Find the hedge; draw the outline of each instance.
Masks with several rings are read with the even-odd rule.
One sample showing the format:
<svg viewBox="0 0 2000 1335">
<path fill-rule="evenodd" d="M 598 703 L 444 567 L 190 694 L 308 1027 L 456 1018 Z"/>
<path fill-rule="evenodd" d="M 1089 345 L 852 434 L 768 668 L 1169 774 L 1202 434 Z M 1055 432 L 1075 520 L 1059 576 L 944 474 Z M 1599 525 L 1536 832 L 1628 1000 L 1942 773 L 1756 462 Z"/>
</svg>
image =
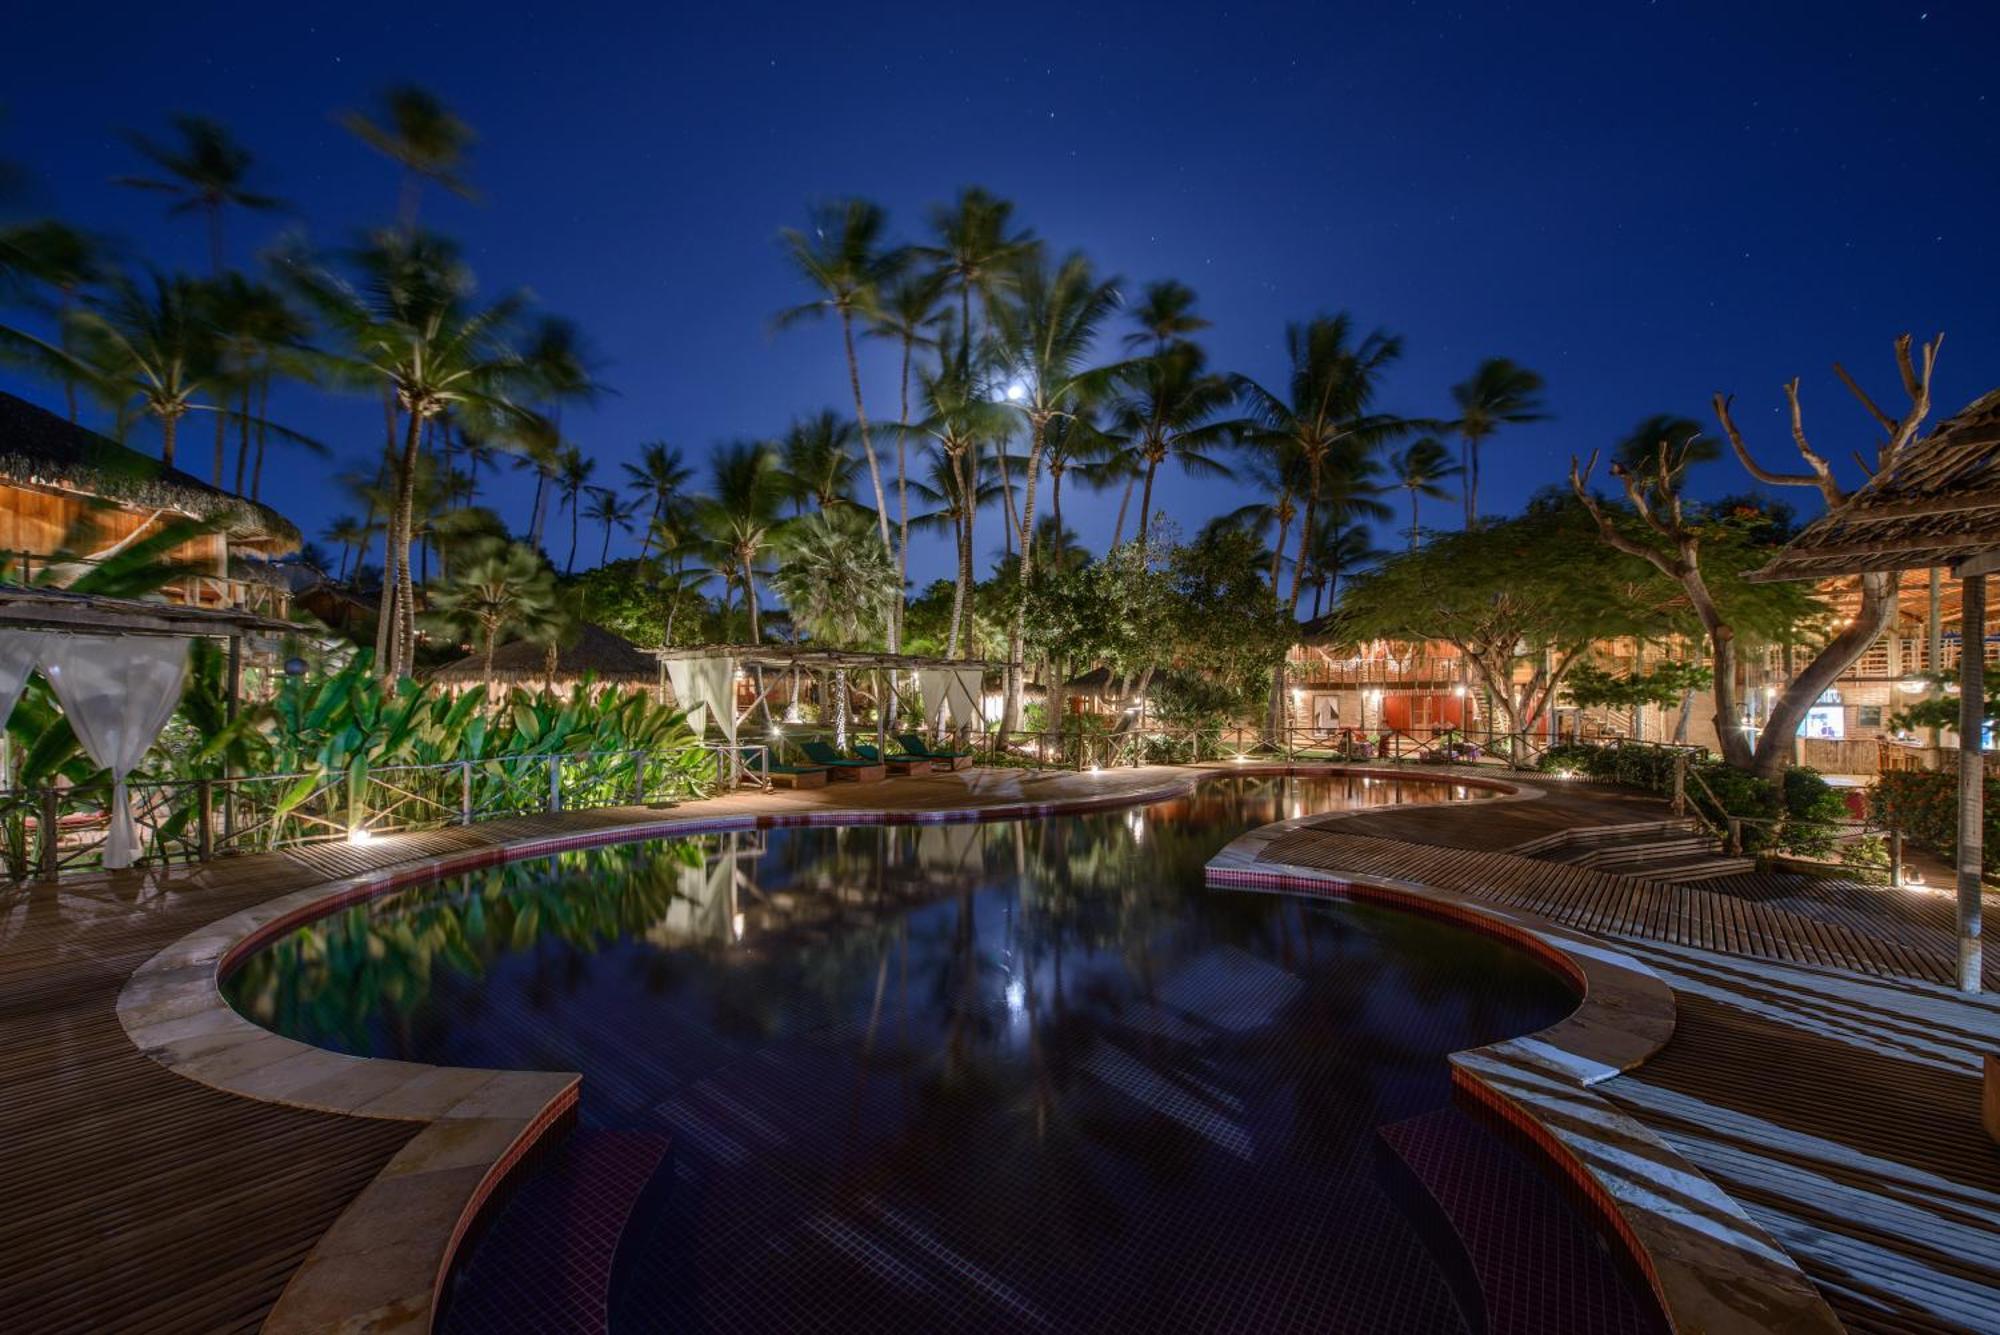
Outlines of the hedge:
<svg viewBox="0 0 2000 1335">
<path fill-rule="evenodd" d="M 1741 833 L 1747 852 L 1780 851 L 1818 857 L 1832 855 L 1838 826 L 1848 818 L 1843 801 L 1816 771 L 1796 766 L 1786 771 L 1782 783 L 1773 783 L 1732 768 L 1697 751 L 1690 752 L 1686 796 L 1715 826 L 1723 826 L 1731 816 L 1747 819 Z M 1552 746 L 1538 765 L 1543 772 L 1576 772 L 1666 795 L 1672 793 L 1677 751 L 1654 747 L 1599 746 L 1584 742 Z"/>
<path fill-rule="evenodd" d="M 1955 862 L 1958 830 L 1957 773 L 1949 771 L 1893 771 L 1880 775 L 1869 796 L 1869 818 L 1879 825 L 1902 831 L 1905 839 Z M 1989 874 L 2000 869 L 2000 779 L 1985 779 L 1983 864 Z"/>
</svg>

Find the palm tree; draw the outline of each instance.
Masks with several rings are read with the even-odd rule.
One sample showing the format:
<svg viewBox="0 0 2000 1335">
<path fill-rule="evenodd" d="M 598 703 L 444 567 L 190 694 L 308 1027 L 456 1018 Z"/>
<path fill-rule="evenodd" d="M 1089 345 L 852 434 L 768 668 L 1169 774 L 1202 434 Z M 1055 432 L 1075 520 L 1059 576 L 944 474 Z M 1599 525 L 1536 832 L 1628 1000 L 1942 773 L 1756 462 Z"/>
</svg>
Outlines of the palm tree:
<svg viewBox="0 0 2000 1335">
<path fill-rule="evenodd" d="M 1451 462 L 1446 446 L 1434 436 L 1422 436 L 1390 457 L 1389 465 L 1397 484 L 1408 492 L 1410 505 L 1409 550 L 1414 551 L 1420 544 L 1420 499 L 1446 499 L 1450 494 L 1442 484 L 1448 478 L 1460 474 L 1460 466 Z"/>
<path fill-rule="evenodd" d="M 973 358 L 972 299 L 977 293 L 989 318 L 997 296 L 1013 287 L 1017 272 L 1037 255 L 1040 247 L 1031 231 L 1010 231 L 1013 205 L 976 186 L 962 190 L 953 206 L 931 211 L 934 244 L 917 248 L 917 254 L 933 263 L 934 271 L 959 297 L 961 371 L 969 372 Z"/>
<path fill-rule="evenodd" d="M 600 567 L 608 563 L 608 548 L 614 529 L 629 532 L 638 509 L 635 505 L 621 498 L 616 491 L 606 488 L 589 488 L 590 502 L 586 516 L 591 522 L 601 524 L 604 530 L 604 539 L 600 557 Z"/>
<path fill-rule="evenodd" d="M 325 540 L 342 548 L 336 582 L 345 583 L 351 558 L 359 558 L 383 530 L 379 522 L 367 521 L 351 516 L 339 516 L 329 525 L 324 534 Z"/>
<path fill-rule="evenodd" d="M 853 449 L 857 436 L 856 425 L 828 408 L 811 417 L 794 420 L 780 444 L 783 471 L 796 514 L 803 514 L 805 504 L 811 501 L 821 512 L 849 504 L 859 465 Z"/>
<path fill-rule="evenodd" d="M 108 243 L 87 231 L 54 220 L 39 220 L 0 228 L 0 291 L 12 295 L 14 286 L 23 288 L 22 303 L 51 319 L 57 329 L 59 349 L 73 358 L 76 350 L 70 345 L 71 316 L 85 290 L 105 282 L 111 275 Z M 63 385 L 68 420 L 78 422 L 77 375 L 60 364 L 52 368 Z"/>
<path fill-rule="evenodd" d="M 276 287 L 232 273 L 206 286 L 204 293 L 205 316 L 220 355 L 220 384 L 236 394 L 239 435 L 233 491 L 256 499 L 260 495 L 262 469 L 268 441 L 268 403 L 272 382 L 279 374 L 304 375 L 310 325 Z M 225 444 L 219 417 L 213 480 L 218 487 L 224 486 Z M 253 468 L 252 423 L 256 424 Z"/>
<path fill-rule="evenodd" d="M 784 557 L 771 583 L 785 601 L 794 625 L 827 647 L 854 648 L 878 626 L 885 630 L 891 618 L 890 606 L 898 598 L 897 572 L 887 552 L 871 538 L 865 518 L 851 510 L 823 510 L 786 528 L 780 542 Z M 850 714 L 847 673 L 837 667 L 834 673 L 836 745 L 845 748 Z"/>
<path fill-rule="evenodd" d="M 980 389 L 981 370 L 962 352 L 956 357 L 946 350 L 935 373 L 923 377 L 921 397 L 927 416 L 912 428 L 935 444 L 931 487 L 918 489 L 934 503 L 949 501 L 958 545 L 949 656 L 956 657 L 962 645 L 969 645 L 970 635 L 960 638 L 960 629 L 969 623 L 974 577 L 974 525 L 978 509 L 990 502 L 999 489 L 981 485 L 981 444 L 1002 437 L 1008 424 L 1006 409 L 990 401 Z"/>
<path fill-rule="evenodd" d="M 1690 465 L 1713 461 L 1721 456 L 1720 444 L 1698 421 L 1672 414 L 1656 414 L 1644 419 L 1613 448 L 1612 459 L 1615 465 L 1635 475 L 1649 488 L 1656 488 L 1664 450 L 1669 482 L 1675 481 Z"/>
<path fill-rule="evenodd" d="M 1365 525 L 1343 524 L 1327 524 L 1309 556 L 1310 581 L 1314 589 L 1311 618 L 1317 620 L 1321 614 L 1322 604 L 1329 608 L 1333 606 L 1338 590 L 1338 579 L 1343 574 L 1382 558 L 1387 553 L 1373 545 L 1369 529 Z"/>
<path fill-rule="evenodd" d="M 1330 475 L 1358 468 L 1381 442 L 1410 428 L 1402 419 L 1369 412 L 1384 372 L 1402 354 L 1401 338 L 1377 330 L 1354 344 L 1352 319 L 1344 313 L 1287 326 L 1285 342 L 1290 369 L 1283 397 L 1241 375 L 1232 378 L 1254 424 L 1246 438 L 1269 453 L 1294 456 L 1304 470 L 1304 504 L 1292 589 L 1286 606 L 1294 617 L 1303 587 L 1307 551 L 1312 547 L 1318 507 Z"/>
<path fill-rule="evenodd" d="M 404 84 L 389 88 L 382 94 L 379 119 L 357 110 L 344 113 L 340 122 L 361 141 L 398 164 L 402 171 L 397 214 L 399 225 L 407 232 L 416 226 L 422 186 L 428 181 L 465 200 L 477 200 L 477 193 L 461 176 L 468 152 L 477 139 L 470 126 L 453 114 L 436 95 L 419 86 Z"/>
<path fill-rule="evenodd" d="M 761 643 L 757 580 L 760 562 L 769 548 L 775 530 L 782 524 L 781 509 L 785 495 L 784 480 L 773 449 L 763 442 L 737 441 L 718 449 L 712 458 L 711 493 L 696 503 L 693 520 L 725 581 L 725 595 L 730 585 L 740 585 L 744 593 L 751 643 Z"/>
<path fill-rule="evenodd" d="M 686 486 L 693 472 L 683 461 L 682 450 L 657 441 L 642 445 L 640 463 L 623 465 L 630 486 L 648 511 L 647 529 L 642 542 L 641 557 L 648 555 L 654 543 L 656 532 L 687 505 Z"/>
<path fill-rule="evenodd" d="M 409 561 L 418 455 L 426 422 L 453 407 L 495 424 L 519 423 L 526 415 L 513 396 L 534 383 L 512 341 L 526 298 L 513 294 L 483 307 L 472 304 L 472 276 L 451 244 L 418 232 L 380 234 L 371 245 L 350 258 L 364 278 L 359 288 L 319 267 L 296 263 L 289 267 L 293 283 L 344 347 L 326 358 L 334 370 L 352 383 L 373 380 L 386 388 L 391 428 L 399 412 L 404 420 L 402 441 L 389 460 L 394 489 L 377 649 L 378 671 L 389 680 L 412 667 L 415 642 L 414 582 Z"/>
<path fill-rule="evenodd" d="M 206 219 L 213 273 L 219 277 L 224 268 L 223 211 L 227 206 L 265 212 L 283 207 L 278 198 L 246 188 L 253 157 L 220 123 L 200 116 L 178 115 L 171 121 L 181 140 L 178 146 L 166 146 L 135 132 L 126 136 L 129 143 L 165 175 L 155 177 L 129 176 L 117 178 L 117 184 L 173 195 L 177 201 L 169 208 L 170 215 L 200 212 Z"/>
<path fill-rule="evenodd" d="M 1505 358 L 1492 358 L 1481 362 L 1470 379 L 1453 387 L 1451 392 L 1459 413 L 1454 425 L 1463 443 L 1461 463 L 1464 473 L 1465 528 L 1477 528 L 1481 444 L 1503 424 L 1526 424 L 1547 418 L 1540 395 L 1545 386 L 1542 376 Z"/>
<path fill-rule="evenodd" d="M 546 498 L 551 484 L 559 475 L 565 447 L 555 422 L 541 413 L 529 414 L 513 426 L 510 442 L 515 452 L 514 468 L 518 471 L 534 473 L 535 488 L 532 494 L 526 541 L 531 548 L 543 550 L 546 521 Z"/>
<path fill-rule="evenodd" d="M 1039 473 L 1051 421 L 1074 415 L 1085 402 L 1102 399 L 1126 368 L 1090 364 L 1097 337 L 1120 301 L 1116 280 L 1096 279 L 1086 258 L 1077 252 L 1053 267 L 1038 263 L 1027 266 L 1017 279 L 1019 303 L 995 307 L 990 313 L 1006 403 L 1022 416 L 1030 435 L 1018 525 L 1020 548 L 1019 579 L 1024 593 L 1033 570 L 1031 540 Z M 1024 599 L 1017 601 L 1009 637 L 1009 660 L 1003 714 L 1006 727 L 1015 727 L 1020 713 Z"/>
<path fill-rule="evenodd" d="M 1203 353 L 1192 344 L 1182 342 L 1132 364 L 1124 378 L 1130 392 L 1117 409 L 1118 428 L 1128 439 L 1140 465 L 1141 501 L 1137 538 L 1142 547 L 1148 538 L 1154 480 L 1160 466 L 1171 458 L 1186 475 L 1228 478 L 1230 469 L 1205 452 L 1232 440 L 1243 427 L 1237 421 L 1217 420 L 1217 415 L 1230 404 L 1237 391 L 1228 377 L 1205 371 Z"/>
<path fill-rule="evenodd" d="M 780 327 L 832 313 L 839 319 L 859 434 L 873 492 L 880 539 L 885 552 L 893 552 L 887 501 L 862 396 L 854 338 L 855 317 L 872 318 L 881 291 L 907 261 L 904 252 L 885 248 L 886 213 L 878 206 L 865 200 L 853 199 L 813 211 L 810 233 L 786 228 L 781 235 L 789 257 L 799 272 L 820 295 L 815 300 L 780 313 L 776 320 Z"/>
<path fill-rule="evenodd" d="M 1186 336 L 1209 327 L 1212 322 L 1193 313 L 1196 295 L 1191 288 L 1175 280 L 1161 280 L 1147 285 L 1139 302 L 1132 309 L 1132 316 L 1139 329 L 1125 336 L 1124 345 L 1130 351 L 1144 350 L 1150 342 L 1153 356 L 1163 355 L 1171 344 L 1185 340 Z"/>
<path fill-rule="evenodd" d="M 907 448 L 910 418 L 910 380 L 914 350 L 940 346 L 936 331 L 946 318 L 940 308 L 945 284 L 940 274 L 907 274 L 879 294 L 867 335 L 896 341 L 899 349 L 899 403 L 896 462 L 898 521 L 897 557 L 900 587 L 907 583 L 909 528 Z M 890 639 L 900 646 L 903 609 L 900 597 L 894 609 L 897 625 Z"/>
<path fill-rule="evenodd" d="M 429 591 L 430 612 L 440 623 L 455 632 L 470 633 L 481 646 L 484 679 L 491 684 L 495 651 L 503 633 L 513 632 L 538 641 L 548 635 L 551 627 L 564 619 L 552 572 L 537 553 L 516 542 L 457 566 L 449 578 Z"/>
<path fill-rule="evenodd" d="M 1051 482 L 1051 504 L 1055 531 L 1066 532 L 1062 520 L 1062 485 L 1065 477 L 1072 471 L 1087 482 L 1120 450 L 1123 440 L 1102 430 L 1097 423 L 1098 411 L 1092 406 L 1083 404 L 1075 414 L 1051 422 L 1046 441 L 1047 466 Z"/>
<path fill-rule="evenodd" d="M 530 390 L 544 420 L 533 425 L 523 448 L 539 473 L 530 528 L 530 544 L 539 547 L 545 534 L 548 485 L 558 477 L 563 448 L 561 424 L 562 410 L 567 403 L 592 403 L 603 390 L 595 378 L 587 345 L 575 322 L 546 315 L 537 321 L 521 346 L 521 355 Z"/>
<path fill-rule="evenodd" d="M 564 570 L 566 575 L 572 572 L 578 539 L 581 504 L 581 498 L 595 469 L 595 460 L 583 456 L 577 448 L 569 447 L 561 455 L 555 480 L 563 505 L 568 508 L 571 518 L 571 540 Z"/>
<path fill-rule="evenodd" d="M 100 395 L 118 405 L 121 423 L 126 406 L 134 403 L 159 423 L 162 433 L 162 462 L 171 467 L 175 462 L 179 422 L 188 412 L 224 412 L 218 404 L 201 401 L 197 396 L 221 397 L 217 341 L 202 316 L 204 300 L 200 285 L 184 276 L 167 277 L 154 273 L 145 287 L 122 278 L 114 283 L 101 304 L 71 312 L 73 353 L 14 332 L 13 339 L 36 345 L 49 359 L 93 386 Z"/>
</svg>

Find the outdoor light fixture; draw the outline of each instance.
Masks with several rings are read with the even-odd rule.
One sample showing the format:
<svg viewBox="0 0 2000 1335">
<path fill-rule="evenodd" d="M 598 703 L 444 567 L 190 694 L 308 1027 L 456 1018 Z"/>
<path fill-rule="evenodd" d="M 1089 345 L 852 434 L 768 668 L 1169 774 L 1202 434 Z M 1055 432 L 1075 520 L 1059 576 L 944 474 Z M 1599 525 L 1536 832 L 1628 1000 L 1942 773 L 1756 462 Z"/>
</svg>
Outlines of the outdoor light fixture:
<svg viewBox="0 0 2000 1335">
<path fill-rule="evenodd" d="M 1922 678 L 1913 676 L 1901 680 L 1898 684 L 1898 688 L 1905 693 L 1916 694 L 1924 692 L 1930 684 Z"/>
<path fill-rule="evenodd" d="M 348 843 L 355 845 L 367 844 L 372 841 L 373 832 L 364 826 L 354 826 L 349 829 L 346 837 Z"/>
</svg>

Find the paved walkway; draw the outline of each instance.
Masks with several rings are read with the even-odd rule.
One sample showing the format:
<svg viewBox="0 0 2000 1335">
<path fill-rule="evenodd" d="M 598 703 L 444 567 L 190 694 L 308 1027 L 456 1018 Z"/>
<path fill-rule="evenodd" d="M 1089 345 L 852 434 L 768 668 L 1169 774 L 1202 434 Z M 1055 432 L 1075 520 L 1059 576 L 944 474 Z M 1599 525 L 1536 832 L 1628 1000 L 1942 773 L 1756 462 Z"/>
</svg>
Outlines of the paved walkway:
<svg viewBox="0 0 2000 1335">
<path fill-rule="evenodd" d="M 1661 820 L 1667 809 L 1653 799 L 1551 785 L 1542 800 L 1383 811 L 1332 817 L 1272 840 L 1260 860 L 1350 875 L 1420 882 L 1616 940 L 1674 988 L 1679 1020 L 1671 1041 L 1642 1066 L 1596 1087 L 1710 1176 L 1795 1257 L 1850 1329 L 1996 1332 L 2000 1328 L 2000 1154 L 1979 1123 L 1980 1055 L 2000 1049 L 2000 998 L 1963 996 L 1944 985 L 1956 972 L 1949 900 L 1810 876 L 1762 873 L 1678 887 L 1507 853 L 1563 827 Z"/>
</svg>

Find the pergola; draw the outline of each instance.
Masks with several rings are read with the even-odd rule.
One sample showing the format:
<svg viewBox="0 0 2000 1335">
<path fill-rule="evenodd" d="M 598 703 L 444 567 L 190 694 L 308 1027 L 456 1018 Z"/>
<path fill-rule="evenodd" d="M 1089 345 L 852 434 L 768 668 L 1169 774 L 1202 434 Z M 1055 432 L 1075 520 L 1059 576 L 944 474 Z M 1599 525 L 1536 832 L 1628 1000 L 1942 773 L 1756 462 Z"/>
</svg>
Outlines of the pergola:
<svg viewBox="0 0 2000 1335">
<path fill-rule="evenodd" d="M 786 645 L 713 644 L 653 650 L 682 710 L 703 713 L 702 729 L 712 720 L 733 747 L 741 724 L 762 706 L 769 715 L 769 698 L 778 687 L 803 672 L 822 677 L 844 674 L 869 680 L 877 703 L 877 747 L 886 743 L 889 700 L 895 699 L 936 728 L 948 714 L 954 726 L 987 728 L 982 685 L 987 672 L 1001 670 L 1004 665 L 984 660 Z M 737 710 L 735 685 L 739 671 L 751 674 L 756 689 L 750 704 Z M 913 687 L 920 701 L 908 693 Z"/>
<path fill-rule="evenodd" d="M 39 669 L 50 684 L 85 753 L 111 773 L 114 791 L 104 866 L 113 869 L 129 866 L 136 854 L 137 840 L 124 783 L 179 705 L 186 674 L 188 642 L 195 637 L 225 638 L 229 641 L 227 715 L 233 720 L 237 711 L 244 640 L 268 641 L 303 632 L 292 623 L 237 609 L 196 607 L 137 599 L 106 597 L 44 587 L 0 585 L 0 724 L 10 715 L 31 672 Z"/>
<path fill-rule="evenodd" d="M 1838 507 L 1807 527 L 1752 579 L 1762 581 L 1819 579 L 1873 572 L 1950 568 L 1961 582 L 1961 617 L 1957 901 L 1961 990 L 1979 991 L 1982 962 L 1983 775 L 1985 575 L 2000 570 L 2000 389 L 1983 396 L 1904 451 L 1891 467 L 1877 474 Z"/>
</svg>

